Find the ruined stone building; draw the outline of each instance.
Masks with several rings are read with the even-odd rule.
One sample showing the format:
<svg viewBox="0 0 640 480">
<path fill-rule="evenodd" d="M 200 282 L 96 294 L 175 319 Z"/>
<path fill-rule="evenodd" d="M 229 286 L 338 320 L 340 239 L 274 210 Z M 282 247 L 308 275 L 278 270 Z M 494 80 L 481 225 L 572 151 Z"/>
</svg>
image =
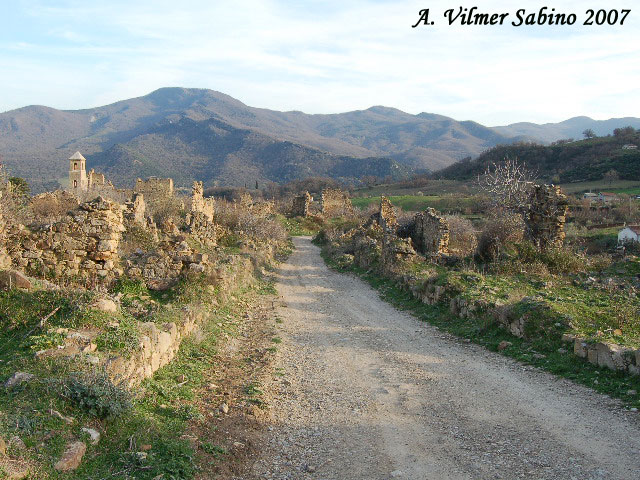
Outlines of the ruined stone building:
<svg viewBox="0 0 640 480">
<path fill-rule="evenodd" d="M 326 218 L 330 218 L 345 215 L 349 215 L 353 214 L 353 207 L 348 193 L 342 191 L 338 189 L 323 189 L 321 196 L 321 214 Z"/>
<path fill-rule="evenodd" d="M 448 254 L 449 238 L 449 224 L 445 219 L 439 216 L 433 208 L 427 208 L 426 210 L 415 215 L 412 236 L 413 243 L 417 251 L 425 255 L 431 255 Z"/>
<path fill-rule="evenodd" d="M 531 192 L 528 210 L 525 216 L 526 234 L 527 238 L 542 250 L 552 247 L 558 247 L 562 246 L 565 236 L 564 227 L 568 206 L 568 200 L 559 187 L 554 185 L 534 185 Z"/>
<path fill-rule="evenodd" d="M 304 217 L 309 216 L 310 212 L 310 206 L 313 201 L 313 197 L 308 193 L 310 192 L 306 191 L 302 194 L 294 197 L 292 201 L 291 212 L 291 216 L 295 217 L 297 216 Z"/>
</svg>

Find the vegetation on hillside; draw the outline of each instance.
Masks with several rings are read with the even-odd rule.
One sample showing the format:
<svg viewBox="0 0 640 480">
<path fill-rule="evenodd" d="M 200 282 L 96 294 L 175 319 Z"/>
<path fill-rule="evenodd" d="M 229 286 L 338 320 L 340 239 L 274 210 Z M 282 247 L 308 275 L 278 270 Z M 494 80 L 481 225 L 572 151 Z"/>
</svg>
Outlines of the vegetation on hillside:
<svg viewBox="0 0 640 480">
<path fill-rule="evenodd" d="M 611 183 L 618 179 L 629 180 L 640 180 L 640 149 L 622 149 L 625 145 L 632 144 L 640 147 L 640 132 L 632 130 L 618 131 L 618 135 L 589 138 L 581 141 L 561 142 L 548 146 L 531 143 L 522 143 L 496 146 L 474 160 L 469 159 L 455 164 L 437 173 L 437 178 L 471 181 L 484 173 L 488 165 L 509 158 L 516 158 L 536 173 L 539 179 L 556 184 L 600 180 Z"/>
</svg>

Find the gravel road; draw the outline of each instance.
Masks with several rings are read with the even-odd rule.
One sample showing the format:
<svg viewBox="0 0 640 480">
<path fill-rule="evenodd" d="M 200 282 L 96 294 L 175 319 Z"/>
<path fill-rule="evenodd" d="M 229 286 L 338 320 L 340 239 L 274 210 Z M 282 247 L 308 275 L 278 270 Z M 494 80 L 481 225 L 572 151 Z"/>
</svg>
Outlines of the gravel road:
<svg viewBox="0 0 640 480">
<path fill-rule="evenodd" d="M 329 271 L 308 237 L 295 238 L 296 250 L 279 272 L 278 290 L 284 302 L 277 312 L 282 320 L 273 380 L 264 386 L 270 407 L 265 451 L 253 467 L 254 477 L 265 479 L 489 479 L 640 479 L 640 423 L 637 413 L 625 412 L 617 401 L 443 333 L 380 300 L 376 292 L 357 277 Z"/>
</svg>

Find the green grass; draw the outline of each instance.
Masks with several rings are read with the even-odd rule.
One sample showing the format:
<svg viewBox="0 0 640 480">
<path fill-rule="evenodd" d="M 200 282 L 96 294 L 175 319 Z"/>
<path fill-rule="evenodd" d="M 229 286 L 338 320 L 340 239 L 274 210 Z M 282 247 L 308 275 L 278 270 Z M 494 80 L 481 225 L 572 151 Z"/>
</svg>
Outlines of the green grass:
<svg viewBox="0 0 640 480">
<path fill-rule="evenodd" d="M 314 235 L 321 230 L 325 223 L 319 217 L 296 217 L 290 218 L 282 215 L 278 215 L 277 218 L 287 231 L 290 236 L 309 236 Z"/>
<path fill-rule="evenodd" d="M 629 395 L 628 390 L 640 391 L 640 378 L 593 365 L 573 355 L 566 353 L 566 349 L 571 349 L 571 345 L 566 345 L 561 342 L 559 332 L 552 335 L 540 335 L 528 340 L 515 337 L 499 326 L 495 320 L 488 315 L 481 315 L 476 318 L 462 318 L 451 314 L 447 305 L 426 305 L 398 286 L 392 281 L 374 273 L 351 266 L 346 269 L 354 272 L 378 290 L 382 299 L 392 304 L 397 308 L 410 311 L 418 318 L 436 326 L 440 329 L 483 346 L 493 351 L 498 351 L 498 345 L 505 339 L 513 344 L 501 352 L 526 364 L 530 364 L 612 396 L 623 399 L 629 406 L 640 408 L 640 398 L 639 394 Z M 494 278 L 479 286 L 476 293 L 502 296 L 507 295 L 507 290 L 511 287 Z M 345 266 L 339 267 L 324 251 L 323 256 L 328 265 L 345 271 Z M 593 302 L 596 303 L 606 301 L 603 295 Z"/>
<path fill-rule="evenodd" d="M 477 197 L 469 196 L 439 195 L 426 195 L 422 196 L 416 195 L 402 195 L 400 196 L 390 196 L 389 199 L 393 205 L 398 207 L 405 211 L 422 211 L 429 207 L 435 208 L 440 211 L 452 213 L 475 213 L 479 205 Z M 364 210 L 371 205 L 378 205 L 380 201 L 380 196 L 374 196 L 372 197 L 358 197 L 351 200 L 354 207 Z"/>
<path fill-rule="evenodd" d="M 35 374 L 36 379 L 11 390 L 0 388 L 0 437 L 7 439 L 18 434 L 30 449 L 24 457 L 35 466 L 33 478 L 81 480 L 90 479 L 191 479 L 196 473 L 193 448 L 187 440 L 180 438 L 191 422 L 207 422 L 195 405 L 197 392 L 207 383 L 221 333 L 234 335 L 236 319 L 245 311 L 243 297 L 272 292 L 272 285 L 259 283 L 235 294 L 236 300 L 217 306 L 212 303 L 213 298 L 196 278 L 162 294 L 164 302 L 174 301 L 178 305 L 205 306 L 212 312 L 201 328 L 201 335 L 184 339 L 174 360 L 134 389 L 132 406 L 123 412 L 117 409 L 109 389 L 97 385 L 90 394 L 82 388 L 73 387 L 74 395 L 65 390 L 66 380 L 74 372 L 88 368 L 82 363 L 64 359 L 35 360 L 33 353 L 33 337 L 44 333 L 39 327 L 40 319 L 58 307 L 57 312 L 48 321 L 51 326 L 82 326 L 93 322 L 91 310 L 84 308 L 91 301 L 92 295 L 64 291 L 0 292 L 0 378 L 3 382 L 17 370 Z M 85 426 L 97 429 L 103 435 L 98 446 L 90 445 L 80 467 L 74 473 L 60 474 L 52 468 L 69 441 L 87 437 L 80 430 Z M 124 350 L 121 341 L 133 341 L 133 321 L 121 316 L 99 318 L 104 326 L 109 318 L 119 318 L 120 326 L 99 338 L 100 349 Z M 137 284 L 121 283 L 116 289 L 136 298 L 147 297 L 148 292 Z M 53 409 L 76 420 L 70 425 L 48 413 Z M 138 455 L 142 445 L 152 445 L 144 459 Z M 256 384 L 253 394 L 254 403 L 262 405 Z M 184 383 L 176 380 L 183 375 L 188 380 Z M 110 411 L 121 412 L 115 416 L 108 416 Z M 129 333 L 117 332 L 122 328 Z"/>
</svg>

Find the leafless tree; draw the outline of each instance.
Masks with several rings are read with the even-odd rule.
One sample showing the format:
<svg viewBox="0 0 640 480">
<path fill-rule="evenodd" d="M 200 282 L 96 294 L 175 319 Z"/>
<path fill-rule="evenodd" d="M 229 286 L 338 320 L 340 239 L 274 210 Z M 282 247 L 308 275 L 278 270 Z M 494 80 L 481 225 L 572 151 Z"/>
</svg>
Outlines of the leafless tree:
<svg viewBox="0 0 640 480">
<path fill-rule="evenodd" d="M 482 191 L 486 193 L 491 200 L 493 207 L 499 210 L 504 210 L 516 213 L 523 213 L 526 206 L 527 206 L 530 193 L 530 188 L 535 177 L 534 173 L 516 159 L 506 158 L 503 162 L 490 164 L 487 168 L 484 174 L 478 177 L 478 182 Z"/>
</svg>

